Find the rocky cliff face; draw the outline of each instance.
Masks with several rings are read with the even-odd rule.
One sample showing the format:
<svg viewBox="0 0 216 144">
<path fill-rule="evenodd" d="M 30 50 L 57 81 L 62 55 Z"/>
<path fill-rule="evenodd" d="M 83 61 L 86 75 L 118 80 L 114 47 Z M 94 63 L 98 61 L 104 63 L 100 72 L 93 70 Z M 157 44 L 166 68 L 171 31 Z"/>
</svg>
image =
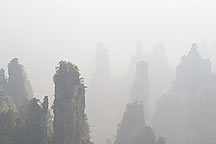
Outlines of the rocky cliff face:
<svg viewBox="0 0 216 144">
<path fill-rule="evenodd" d="M 47 132 L 48 118 L 48 109 L 49 105 L 48 96 L 45 96 L 43 100 L 42 107 L 42 121 L 41 119 L 42 122 L 41 127 L 42 125 L 42 129 L 43 135 L 42 133 L 43 137 L 42 144 L 48 144 Z"/>
<path fill-rule="evenodd" d="M 158 101 L 164 94 L 168 92 L 174 79 L 175 73 L 175 69 L 168 64 L 168 61 L 166 57 L 166 53 L 165 48 L 162 43 L 157 43 L 154 48 L 154 49 L 151 54 L 149 61 L 149 82 L 150 92 L 149 94 L 150 98 L 149 107 L 151 108 L 151 112 L 153 112 Z"/>
<path fill-rule="evenodd" d="M 115 144 L 165 144 L 165 140 L 161 138 L 157 138 L 154 133 L 153 129 L 152 129 L 146 125 L 144 118 L 143 104 L 140 102 L 135 101 L 127 105 L 127 108 L 122 120 L 118 127 L 116 139 Z"/>
<path fill-rule="evenodd" d="M 108 54 L 108 50 L 106 46 L 103 46 L 105 45 L 101 42 L 99 42 L 98 44 L 97 42 L 95 53 L 95 74 L 93 74 L 97 77 L 104 78 L 109 78 L 110 76 L 110 66 Z"/>
<path fill-rule="evenodd" d="M 122 81 L 126 79 L 117 78 L 111 75 L 110 70 L 109 56 L 108 49 L 100 42 L 96 45 L 95 56 L 95 70 L 88 84 L 86 96 L 86 113 L 88 114 L 89 122 L 91 129 L 91 135 L 94 142 L 98 144 L 102 144 L 106 143 L 107 138 L 112 142 L 115 137 L 116 128 L 122 116 L 125 109 L 125 105 L 127 104 L 129 99 L 128 94 L 128 88 L 125 88 L 126 81 Z"/>
<path fill-rule="evenodd" d="M 25 99 L 32 98 L 33 94 L 32 90 L 31 85 L 27 77 L 27 74 L 25 73 L 23 65 L 20 64 L 17 58 L 13 58 L 8 65 L 8 72 L 9 76 L 8 83 L 8 92 L 9 94 L 12 98 L 14 102 L 18 107 L 22 105 L 23 104 Z"/>
<path fill-rule="evenodd" d="M 148 114 L 149 98 L 149 91 L 148 74 L 148 64 L 146 62 L 142 61 L 137 63 L 137 67 L 136 71 L 135 78 L 134 82 L 132 86 L 130 96 L 131 94 L 131 101 L 136 101 L 143 102 L 144 106 L 145 116 L 149 115 Z"/>
<path fill-rule="evenodd" d="M 118 127 L 117 135 L 116 144 L 129 144 L 130 140 L 130 139 L 136 132 L 140 132 L 144 127 L 145 126 L 144 113 L 144 109 L 142 103 L 139 103 L 135 102 L 130 104 L 129 105 L 128 103 L 127 108 L 124 114 L 121 122 Z"/>
<path fill-rule="evenodd" d="M 148 114 L 144 114 L 149 112 L 148 111 L 149 90 L 148 77 L 148 65 L 145 61 L 141 61 L 137 63 L 137 65 L 134 83 L 133 83 L 130 94 L 131 96 L 131 101 L 127 106 L 126 110 L 124 114 L 120 124 L 118 125 L 117 134 L 115 142 L 115 144 L 165 144 L 165 140 L 162 138 L 157 138 L 154 133 L 153 129 L 147 125 L 146 121 Z"/>
<path fill-rule="evenodd" d="M 74 65 L 69 62 L 61 61 L 56 69 L 56 73 L 54 77 L 55 89 L 55 94 L 54 107 L 53 105 L 54 111 L 54 143 L 57 144 L 79 144 L 83 143 L 83 140 L 85 140 L 89 138 L 88 133 L 83 133 L 84 129 L 86 129 L 87 125 L 86 117 L 84 112 L 85 106 L 85 87 L 80 76 L 78 67 Z"/>
<path fill-rule="evenodd" d="M 212 79 L 211 69 L 211 65 L 209 60 L 202 58 L 200 54 L 197 51 L 197 45 L 193 44 L 188 54 L 182 58 L 182 61 L 176 69 L 176 78 L 170 90 L 159 102 L 156 110 L 152 120 L 152 124 L 154 129 L 161 135 L 166 136 L 168 144 L 174 143 L 179 144 L 195 144 L 208 143 L 206 136 L 203 133 L 203 126 L 206 120 L 209 113 L 202 102 L 206 99 L 202 96 L 204 96 L 211 79 Z"/>
<path fill-rule="evenodd" d="M 171 89 L 171 92 L 175 92 L 178 96 L 184 103 L 189 105 L 193 105 L 198 103 L 202 95 L 202 93 L 207 87 L 210 81 L 212 76 L 211 71 L 211 64 L 209 60 L 207 59 L 202 58 L 200 54 L 198 53 L 196 44 L 193 44 L 187 56 L 182 57 L 182 61 L 176 69 L 176 80 L 174 84 Z"/>
<path fill-rule="evenodd" d="M 146 54 L 143 50 L 143 47 L 141 42 L 137 42 L 136 47 L 136 54 L 134 55 L 130 61 L 128 69 L 127 78 L 127 82 L 129 86 L 130 87 L 131 87 L 134 81 L 136 70 L 136 66 L 138 62 L 142 61 L 149 62 L 149 58 L 147 54 L 147 52 Z"/>
<path fill-rule="evenodd" d="M 7 80 L 5 76 L 5 72 L 4 69 L 1 69 L 0 72 L 0 88 L 5 89 L 7 89 Z"/>
<path fill-rule="evenodd" d="M 10 96 L 8 95 L 7 90 L 0 88 L 0 113 L 5 112 L 9 112 L 7 111 L 11 110 L 15 111 L 16 110 L 16 106 L 14 105 L 12 100 Z"/>
</svg>

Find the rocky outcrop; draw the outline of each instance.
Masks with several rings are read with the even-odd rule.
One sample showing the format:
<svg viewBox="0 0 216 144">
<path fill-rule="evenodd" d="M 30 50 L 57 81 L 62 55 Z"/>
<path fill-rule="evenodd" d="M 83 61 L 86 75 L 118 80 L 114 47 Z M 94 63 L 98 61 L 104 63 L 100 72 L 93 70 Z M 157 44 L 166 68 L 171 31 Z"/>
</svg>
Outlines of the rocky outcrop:
<svg viewBox="0 0 216 144">
<path fill-rule="evenodd" d="M 148 73 L 148 64 L 146 62 L 142 61 L 140 62 L 138 62 L 137 65 L 136 71 L 135 78 L 134 82 L 132 86 L 130 96 L 131 94 L 131 101 L 134 101 L 143 102 L 144 106 L 145 116 L 149 115 L 148 114 L 149 98 L 149 90 Z"/>
<path fill-rule="evenodd" d="M 42 107 L 42 127 L 43 137 L 42 144 L 48 144 L 47 130 L 48 122 L 48 107 L 49 105 L 48 96 L 45 96 L 43 100 Z"/>
<path fill-rule="evenodd" d="M 144 52 L 143 51 L 143 47 L 141 42 L 137 42 L 136 47 L 136 52 L 135 56 L 133 56 L 130 62 L 127 75 L 128 79 L 129 87 L 131 87 L 134 81 L 136 70 L 136 64 L 141 61 L 145 61 L 148 62 L 149 58 L 148 60 L 148 55 Z"/>
<path fill-rule="evenodd" d="M 9 76 L 8 83 L 8 92 L 9 94 L 12 98 L 14 102 L 18 107 L 22 105 L 26 99 L 32 98 L 33 94 L 31 86 L 29 81 L 27 77 L 27 74 L 25 73 L 23 65 L 20 64 L 17 58 L 13 58 L 8 65 L 8 72 Z"/>
<path fill-rule="evenodd" d="M 123 116 L 122 120 L 118 127 L 117 135 L 116 144 L 129 144 L 130 140 L 130 139 L 136 132 L 140 132 L 145 126 L 144 113 L 144 109 L 142 103 L 143 102 L 133 102 L 135 103 L 128 104 L 127 107 L 126 111 Z"/>
<path fill-rule="evenodd" d="M 141 61 L 137 63 L 135 78 L 134 82 L 130 91 L 131 101 L 127 106 L 127 107 L 120 124 L 118 125 L 117 134 L 115 142 L 115 144 L 165 144 L 165 140 L 161 137 L 157 138 L 152 128 L 148 126 L 146 120 L 148 116 L 148 106 L 149 94 L 148 73 L 148 65 L 145 61 Z"/>
<path fill-rule="evenodd" d="M 6 91 L 7 87 L 7 80 L 5 76 L 5 72 L 4 69 L 1 69 L 0 72 L 0 88 L 5 89 Z"/>
<path fill-rule="evenodd" d="M 203 103 L 202 105 L 204 99 L 203 95 L 206 91 L 212 78 L 211 69 L 211 65 L 208 59 L 203 59 L 197 50 L 197 45 L 193 44 L 190 51 L 187 55 L 182 57 L 182 61 L 181 62 L 176 69 L 176 78 L 169 92 L 160 100 L 158 104 L 154 115 L 152 119 L 152 125 L 155 130 L 161 135 L 165 136 L 167 140 L 168 144 L 173 144 L 171 143 L 180 144 L 195 144 L 208 143 L 208 142 L 203 133 L 203 124 L 205 123 L 208 112 L 206 112 Z"/>
<path fill-rule="evenodd" d="M 80 76 L 78 67 L 74 65 L 69 62 L 61 61 L 56 69 L 56 74 L 54 75 L 55 91 L 55 98 L 53 107 L 54 111 L 54 144 L 80 144 L 85 142 L 88 141 L 89 137 L 89 133 L 86 115 L 85 115 L 84 111 L 85 107 L 85 87 L 83 83 L 82 79 Z"/>
<path fill-rule="evenodd" d="M 10 96 L 8 95 L 7 90 L 0 88 L 0 113 L 4 112 L 8 112 L 10 110 L 16 111 L 16 107 L 13 102 Z"/>
<path fill-rule="evenodd" d="M 115 144 L 165 144 L 165 141 L 161 138 L 157 138 L 154 133 L 153 129 L 146 125 L 144 118 L 143 104 L 140 102 L 135 101 L 127 105 L 127 108 L 122 120 L 118 127 L 116 139 Z"/>
<path fill-rule="evenodd" d="M 157 43 L 154 48 L 150 56 L 149 63 L 149 71 L 148 69 L 149 75 L 149 85 L 150 89 L 149 96 L 150 94 L 149 106 L 151 109 L 151 113 L 153 113 L 155 109 L 155 107 L 158 101 L 164 94 L 168 92 L 174 79 L 175 73 L 175 69 L 169 65 L 169 64 L 166 57 L 166 52 L 164 47 L 162 43 Z"/>
<path fill-rule="evenodd" d="M 112 141 L 114 141 L 116 128 L 120 120 L 125 109 L 125 106 L 128 102 L 128 95 L 123 94 L 129 89 L 126 89 L 126 91 L 124 86 L 125 82 L 123 82 L 119 79 L 114 77 L 110 74 L 110 65 L 108 51 L 106 47 L 103 43 L 99 42 L 96 46 L 95 55 L 95 70 L 89 82 L 86 95 L 86 113 L 88 114 L 89 122 L 91 129 L 91 133 L 92 139 L 95 143 L 102 144 L 106 143 L 106 139 L 108 138 Z"/>
<path fill-rule="evenodd" d="M 94 72 L 95 77 L 105 78 L 109 78 L 110 76 L 110 66 L 108 54 L 108 50 L 106 46 L 103 46 L 105 45 L 101 42 L 99 42 L 98 44 L 97 42 L 95 53 L 95 74 Z"/>
</svg>

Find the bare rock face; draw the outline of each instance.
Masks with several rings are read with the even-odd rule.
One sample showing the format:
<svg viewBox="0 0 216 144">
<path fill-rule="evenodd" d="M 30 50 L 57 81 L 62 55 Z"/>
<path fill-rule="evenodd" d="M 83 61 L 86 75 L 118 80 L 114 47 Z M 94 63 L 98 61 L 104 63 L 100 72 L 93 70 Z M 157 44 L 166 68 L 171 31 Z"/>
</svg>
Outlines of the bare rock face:
<svg viewBox="0 0 216 144">
<path fill-rule="evenodd" d="M 55 91 L 54 110 L 54 144 L 81 144 L 83 139 L 89 138 L 88 133 L 89 132 L 87 123 L 86 122 L 86 116 L 84 112 L 85 106 L 85 87 L 80 76 L 78 67 L 74 65 L 69 62 L 61 61 L 56 69 L 56 74 L 54 75 Z"/>
<path fill-rule="evenodd" d="M 131 99 L 134 100 L 143 101 L 147 99 L 149 91 L 148 78 L 148 64 L 146 62 L 142 61 L 137 63 L 137 67 L 136 71 L 135 78 L 131 91 Z"/>
<path fill-rule="evenodd" d="M 20 64 L 17 58 L 13 58 L 8 65 L 8 72 L 9 76 L 8 83 L 8 90 L 9 94 L 12 98 L 14 102 L 18 107 L 22 105 L 23 104 L 25 99 L 28 99 L 33 97 L 33 93 L 32 88 L 30 82 L 27 77 L 27 75 L 24 70 L 24 66 Z"/>
<path fill-rule="evenodd" d="M 142 61 L 137 63 L 137 67 L 135 76 L 135 80 L 132 86 L 130 96 L 131 94 L 131 101 L 136 101 L 143 102 L 144 106 L 144 110 L 147 116 L 148 111 L 149 97 L 149 91 L 148 74 L 148 64 L 146 62 Z"/>
<path fill-rule="evenodd" d="M 135 101 L 128 104 L 126 110 L 124 114 L 121 122 L 118 127 L 117 134 L 115 142 L 115 144 L 165 144 L 165 140 L 162 138 L 161 137 L 157 138 L 152 128 L 146 125 L 144 117 L 144 110 L 142 102 L 139 102 Z"/>
<path fill-rule="evenodd" d="M 0 72 L 0 88 L 7 89 L 7 80 L 5 76 L 5 73 L 4 69 L 1 69 Z"/>
<path fill-rule="evenodd" d="M 169 92 L 160 100 L 158 104 L 155 112 L 152 119 L 152 125 L 155 130 L 161 135 L 166 136 L 168 144 L 174 143 L 179 144 L 195 144 L 208 143 L 207 139 L 203 133 L 203 126 L 206 120 L 206 115 L 208 115 L 208 112 L 204 112 L 205 110 L 203 104 L 202 104 L 204 99 L 203 95 L 209 85 L 212 78 L 211 69 L 211 65 L 208 59 L 203 59 L 197 50 L 197 45 L 193 44 L 190 51 L 187 55 L 182 57 L 182 61 L 181 62 L 176 69 L 176 78 Z"/>
<path fill-rule="evenodd" d="M 101 42 L 99 42 L 98 44 L 97 42 L 95 53 L 95 76 L 98 77 L 105 78 L 109 78 L 110 76 L 110 65 L 108 55 L 108 50 L 106 46 L 103 46 L 105 45 Z"/>
<path fill-rule="evenodd" d="M 110 70 L 109 55 L 107 47 L 101 42 L 96 45 L 95 56 L 95 70 L 89 82 L 87 91 L 86 96 L 86 113 L 88 114 L 89 122 L 91 129 L 91 135 L 94 142 L 98 144 L 105 144 L 108 137 L 112 143 L 113 139 L 114 141 L 115 136 L 116 128 L 120 120 L 125 109 L 125 105 L 126 105 L 128 101 L 128 97 L 123 94 L 126 90 L 121 86 L 123 86 L 120 79 L 114 77 L 110 74 Z"/>
<path fill-rule="evenodd" d="M 180 97 L 186 101 L 184 102 L 189 104 L 199 101 L 203 91 L 205 90 L 207 86 L 210 81 L 212 75 L 211 72 L 211 64 L 209 60 L 207 59 L 202 58 L 200 54 L 198 52 L 198 48 L 196 44 L 193 44 L 190 51 L 187 56 L 182 57 L 182 61 L 176 69 L 176 77 L 175 88 L 179 96 Z"/>
<path fill-rule="evenodd" d="M 146 61 L 147 63 L 149 59 L 147 54 L 143 51 L 143 47 L 141 42 L 137 42 L 136 47 L 136 52 L 135 56 L 133 56 L 130 62 L 127 77 L 128 77 L 129 87 L 131 87 L 132 83 L 133 83 L 136 71 L 136 64 L 141 61 Z"/>
<path fill-rule="evenodd" d="M 164 94 L 168 92 L 170 88 L 174 78 L 175 74 L 175 69 L 169 65 L 166 57 L 166 53 L 165 48 L 162 43 L 157 43 L 154 48 L 154 49 L 151 54 L 149 62 L 149 78 L 150 94 L 149 92 L 150 98 L 149 106 L 151 109 L 151 115 L 155 108 L 155 107 L 158 101 Z"/>
<path fill-rule="evenodd" d="M 121 122 L 118 127 L 117 135 L 116 139 L 117 138 L 115 143 L 118 144 L 129 144 L 131 136 L 137 132 L 139 132 L 143 129 L 145 125 L 144 114 L 144 110 L 143 105 L 142 103 L 134 102 L 127 105 L 127 108 L 124 114 Z"/>
<path fill-rule="evenodd" d="M 43 135 L 42 133 L 43 137 L 42 144 L 48 144 L 47 132 L 48 118 L 48 107 L 49 105 L 48 96 L 45 96 L 43 100 L 42 107 L 42 125 L 41 123 L 42 127 Z"/>
</svg>

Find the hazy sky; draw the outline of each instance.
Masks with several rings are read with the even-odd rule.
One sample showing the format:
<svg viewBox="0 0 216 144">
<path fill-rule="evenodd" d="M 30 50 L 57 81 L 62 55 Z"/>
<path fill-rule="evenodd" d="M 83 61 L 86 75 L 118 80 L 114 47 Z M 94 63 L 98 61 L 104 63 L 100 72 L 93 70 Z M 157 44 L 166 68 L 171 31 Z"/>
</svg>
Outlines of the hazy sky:
<svg viewBox="0 0 216 144">
<path fill-rule="evenodd" d="M 146 52 L 150 53 L 154 45 L 158 42 L 162 42 L 166 49 L 169 63 L 175 66 L 179 61 L 182 55 L 187 52 L 193 42 L 199 42 L 203 39 L 207 40 L 210 46 L 216 41 L 216 8 L 216 0 L 0 0 L 0 66 L 5 68 L 10 59 L 17 56 L 25 66 L 33 87 L 36 96 L 41 97 L 45 95 L 53 95 L 53 90 L 52 77 L 54 73 L 54 68 L 59 60 L 69 60 L 79 65 L 83 76 L 88 79 L 93 70 L 94 62 L 94 52 L 95 46 L 98 41 L 102 40 L 109 50 L 112 71 L 116 76 L 126 72 L 130 58 L 135 54 L 135 46 L 137 41 L 141 41 Z"/>
</svg>

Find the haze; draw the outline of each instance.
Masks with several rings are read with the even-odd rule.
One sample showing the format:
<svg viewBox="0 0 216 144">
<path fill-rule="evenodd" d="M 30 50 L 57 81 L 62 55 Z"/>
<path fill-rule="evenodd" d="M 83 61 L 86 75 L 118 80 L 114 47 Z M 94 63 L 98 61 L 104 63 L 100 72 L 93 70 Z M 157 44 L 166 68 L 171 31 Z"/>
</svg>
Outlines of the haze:
<svg viewBox="0 0 216 144">
<path fill-rule="evenodd" d="M 86 111 L 89 116 L 89 121 L 92 131 L 93 140 L 97 144 L 105 142 L 106 138 L 110 138 L 113 142 L 116 134 L 114 131 L 121 119 L 126 108 L 126 104 L 131 100 L 130 95 L 135 95 L 132 89 L 135 80 L 134 77 L 137 69 L 136 65 L 139 61 L 144 60 L 149 64 L 148 77 L 149 85 L 141 83 L 150 87 L 150 95 L 156 96 L 149 99 L 149 106 L 152 112 L 145 112 L 146 123 L 151 124 L 151 119 L 156 108 L 156 104 L 165 93 L 169 92 L 176 75 L 175 68 L 182 62 L 181 59 L 184 55 L 189 55 L 193 43 L 197 43 L 198 52 L 202 55 L 202 58 L 208 58 L 211 63 L 211 68 L 212 76 L 216 71 L 216 27 L 216 1 L 214 0 L 90 0 L 18 0 L 0 0 L 0 68 L 4 68 L 8 78 L 7 69 L 8 64 L 12 58 L 19 58 L 20 63 L 24 65 L 33 89 L 34 96 L 42 100 L 45 95 L 48 95 L 51 103 L 54 99 L 54 90 L 53 77 L 57 63 L 61 60 L 70 61 L 78 66 L 87 87 L 86 101 L 87 107 Z M 113 121 L 108 124 L 110 129 L 105 129 L 100 136 L 98 121 L 93 121 L 98 117 L 94 117 L 93 113 L 98 112 L 96 108 L 92 106 L 100 101 L 100 104 L 95 106 L 103 106 L 105 112 L 116 112 L 115 115 L 110 114 L 104 115 L 104 119 L 108 117 Z M 108 76 L 100 76 L 107 79 L 107 83 L 103 86 L 110 89 L 101 89 L 101 92 L 96 93 L 97 87 L 96 83 L 99 81 L 97 70 L 97 66 L 101 69 L 100 64 L 107 68 Z M 139 57 L 136 53 L 138 47 L 142 48 L 143 54 Z M 110 98 L 104 98 L 98 99 L 99 95 L 91 98 L 91 96 L 101 94 Z M 164 53 L 160 50 L 159 55 L 153 48 L 164 48 Z M 96 47 L 108 49 L 97 53 Z M 114 107 L 109 109 L 103 105 L 108 103 Z M 157 64 L 162 54 L 162 64 Z M 162 81 L 166 84 L 162 86 L 156 80 Z M 157 77 L 159 72 L 165 75 L 163 77 Z M 111 84 L 116 81 L 115 87 Z M 141 71 L 145 71 L 142 65 Z M 155 126 L 155 129 L 161 129 Z M 106 133 L 107 137 L 103 137 Z"/>
</svg>

